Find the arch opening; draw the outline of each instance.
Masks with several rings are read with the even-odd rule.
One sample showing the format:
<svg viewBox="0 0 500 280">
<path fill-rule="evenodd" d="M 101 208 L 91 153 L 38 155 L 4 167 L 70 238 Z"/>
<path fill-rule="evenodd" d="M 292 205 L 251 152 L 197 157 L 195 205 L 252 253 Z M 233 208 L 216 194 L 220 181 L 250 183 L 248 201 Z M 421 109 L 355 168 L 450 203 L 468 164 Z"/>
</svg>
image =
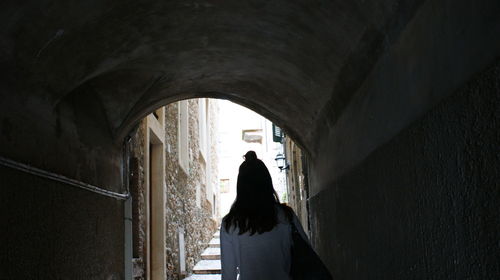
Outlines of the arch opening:
<svg viewBox="0 0 500 280">
<path fill-rule="evenodd" d="M 133 224 L 131 230 L 128 234 L 133 240 L 132 262 L 135 269 L 133 274 L 166 276 L 172 278 L 182 277 L 191 273 L 201 273 L 190 260 L 207 257 L 205 253 L 212 253 L 213 249 L 204 248 L 204 244 L 208 244 L 234 199 L 236 192 L 236 179 L 238 167 L 242 160 L 241 156 L 248 150 L 254 150 L 268 167 L 280 199 L 295 208 L 304 225 L 308 224 L 306 179 L 303 172 L 305 153 L 287 136 L 282 133 L 275 134 L 279 130 L 272 122 L 256 112 L 227 100 L 202 98 L 180 100 L 158 108 L 142 119 L 130 134 L 128 162 L 130 166 L 129 186 L 132 199 L 131 215 Z M 274 158 L 279 154 L 284 154 L 288 159 L 285 169 L 279 168 Z M 155 270 L 155 259 L 164 260 L 167 265 Z M 160 235 L 165 236 L 164 240 L 154 238 Z M 208 257 L 215 258 L 218 253 Z M 167 248 L 165 251 L 158 248 Z"/>
<path fill-rule="evenodd" d="M 305 145 L 303 136 L 291 123 L 286 121 L 286 116 L 280 116 L 282 112 L 277 113 L 273 112 L 273 108 L 267 104 L 263 104 L 238 96 L 239 95 L 220 92 L 201 92 L 199 93 L 195 93 L 179 95 L 171 97 L 167 97 L 164 99 L 148 105 L 143 109 L 132 112 L 129 115 L 124 121 L 116 134 L 116 141 L 119 141 L 134 131 L 136 126 L 148 115 L 158 109 L 168 105 L 179 101 L 200 98 L 205 98 L 222 100 L 226 100 L 246 108 L 262 116 L 278 126 L 296 143 L 308 154 L 311 150 Z"/>
<path fill-rule="evenodd" d="M 173 81 L 165 81 L 162 74 L 146 72 L 140 69 L 124 69 L 106 72 L 86 81 L 53 103 L 56 111 L 69 110 L 75 117 L 77 129 L 82 130 L 81 135 L 87 134 L 87 130 L 98 130 L 99 137 L 110 137 L 110 140 L 116 144 L 120 144 L 141 120 L 149 114 L 159 108 L 178 101 L 194 98 L 211 98 L 228 100 L 254 111 L 270 120 L 279 126 L 300 145 L 303 150 L 311 156 L 315 142 L 311 137 L 314 133 L 315 126 L 311 125 L 311 116 L 303 106 L 308 103 L 288 97 L 286 91 L 281 92 L 272 87 L 266 88 L 251 82 L 233 81 L 237 86 L 227 86 L 222 82 L 216 86 L 209 82 L 197 82 L 194 89 L 189 81 L 179 82 L 185 85 L 177 88 L 169 88 L 168 84 Z"/>
</svg>

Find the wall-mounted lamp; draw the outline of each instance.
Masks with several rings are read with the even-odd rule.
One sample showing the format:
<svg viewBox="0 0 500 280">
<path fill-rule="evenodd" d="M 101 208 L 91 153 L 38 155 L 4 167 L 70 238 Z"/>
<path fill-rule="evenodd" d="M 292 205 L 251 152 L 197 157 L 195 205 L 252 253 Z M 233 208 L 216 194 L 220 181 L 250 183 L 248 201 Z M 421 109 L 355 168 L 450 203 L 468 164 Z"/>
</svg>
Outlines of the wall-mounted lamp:
<svg viewBox="0 0 500 280">
<path fill-rule="evenodd" d="M 280 170 L 281 171 L 285 169 L 285 170 L 290 168 L 289 164 L 286 161 L 286 159 L 284 155 L 280 153 L 278 153 L 275 159 L 277 163 L 277 165 Z"/>
</svg>

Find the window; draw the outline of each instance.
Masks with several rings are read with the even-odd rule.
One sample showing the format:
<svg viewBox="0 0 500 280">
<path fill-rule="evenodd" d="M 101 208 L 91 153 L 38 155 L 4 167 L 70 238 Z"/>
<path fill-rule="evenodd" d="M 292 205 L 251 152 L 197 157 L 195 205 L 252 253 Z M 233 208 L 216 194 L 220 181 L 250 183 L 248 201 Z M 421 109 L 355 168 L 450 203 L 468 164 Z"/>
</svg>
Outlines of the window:
<svg viewBox="0 0 500 280">
<path fill-rule="evenodd" d="M 229 179 L 221 179 L 220 182 L 220 193 L 229 193 L 230 186 L 229 185 Z"/>
<path fill-rule="evenodd" d="M 262 129 L 249 129 L 247 130 L 242 130 L 242 140 L 248 143 L 258 143 L 262 144 L 263 137 L 262 134 Z"/>
<path fill-rule="evenodd" d="M 178 155 L 179 163 L 182 169 L 187 173 L 189 169 L 189 153 L 188 118 L 188 100 L 178 101 Z"/>
</svg>

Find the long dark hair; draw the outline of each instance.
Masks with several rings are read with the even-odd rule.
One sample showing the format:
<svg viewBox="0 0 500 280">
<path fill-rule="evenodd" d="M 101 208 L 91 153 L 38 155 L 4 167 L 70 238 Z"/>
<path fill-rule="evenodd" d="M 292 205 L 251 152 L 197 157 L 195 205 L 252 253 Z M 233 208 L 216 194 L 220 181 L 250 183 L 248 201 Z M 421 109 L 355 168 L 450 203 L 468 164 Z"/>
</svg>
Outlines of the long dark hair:
<svg viewBox="0 0 500 280">
<path fill-rule="evenodd" d="M 271 230 L 277 225 L 277 208 L 280 204 L 278 196 L 273 187 L 271 176 L 267 168 L 263 162 L 258 159 L 254 151 L 248 151 L 245 155 L 245 160 L 240 166 L 237 181 L 237 195 L 229 213 L 223 218 L 223 225 L 228 233 L 232 226 L 239 229 L 239 235 L 249 231 L 251 236 L 256 233 L 260 234 Z"/>
</svg>

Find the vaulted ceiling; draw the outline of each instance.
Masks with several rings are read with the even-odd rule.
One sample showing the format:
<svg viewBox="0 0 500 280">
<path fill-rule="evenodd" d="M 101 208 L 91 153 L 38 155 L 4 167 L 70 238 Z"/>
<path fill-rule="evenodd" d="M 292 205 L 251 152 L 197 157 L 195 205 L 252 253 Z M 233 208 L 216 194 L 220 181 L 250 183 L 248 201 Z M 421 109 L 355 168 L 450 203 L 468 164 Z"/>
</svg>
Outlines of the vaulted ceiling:
<svg viewBox="0 0 500 280">
<path fill-rule="evenodd" d="M 12 2 L 2 4 L 0 35 L 1 39 L 0 56 L 2 71 L 3 99 L 10 103 L 33 104 L 40 116 L 45 115 L 50 126 L 50 116 L 57 115 L 62 103 L 74 108 L 71 116 L 82 115 L 90 116 L 96 123 L 104 123 L 103 128 L 113 139 L 122 139 L 139 119 L 157 107 L 180 99 L 202 96 L 230 99 L 257 111 L 280 125 L 306 148 L 314 146 L 315 131 L 332 124 L 373 66 L 377 59 L 398 35 L 419 5 L 420 1 L 289 1 L 224 1 L 88 1 L 46 1 Z M 92 126 L 92 122 L 81 121 L 75 127 Z M 6 110 L 19 111 L 10 105 Z"/>
</svg>

